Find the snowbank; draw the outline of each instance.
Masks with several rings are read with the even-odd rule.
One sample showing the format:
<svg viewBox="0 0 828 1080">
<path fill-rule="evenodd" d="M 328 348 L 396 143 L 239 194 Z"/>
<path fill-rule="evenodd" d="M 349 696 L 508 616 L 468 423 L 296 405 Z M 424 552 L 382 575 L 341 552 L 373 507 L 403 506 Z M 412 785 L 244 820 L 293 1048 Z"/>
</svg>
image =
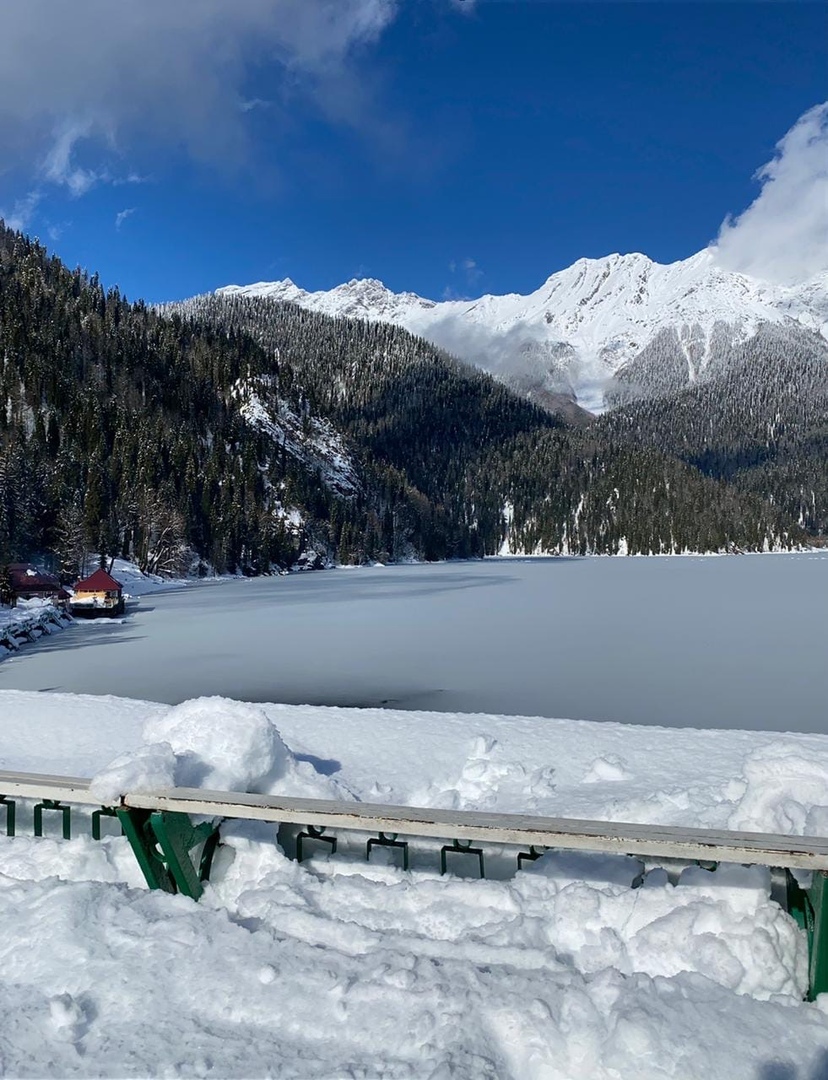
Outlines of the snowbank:
<svg viewBox="0 0 828 1080">
<path fill-rule="evenodd" d="M 0 661 L 12 654 L 23 644 L 62 629 L 69 623 L 69 618 L 50 601 L 36 598 L 28 600 L 20 600 L 15 608 L 0 606 Z"/>
<path fill-rule="evenodd" d="M 5 1074 L 48 1076 L 385 1077 L 510 1080 L 649 1080 L 756 1080 L 764 1076 L 817 1077 L 828 1058 L 828 1025 L 824 1007 L 800 1003 L 805 943 L 786 916 L 768 900 L 763 872 L 737 869 L 672 886 L 654 876 L 640 890 L 630 890 L 628 861 L 549 856 L 511 881 L 472 881 L 345 860 L 314 860 L 301 866 L 283 858 L 266 826 L 229 825 L 213 885 L 199 904 L 140 888 L 124 841 L 0 839 L 1 1000 L 7 1020 L 0 1038 Z"/>
<path fill-rule="evenodd" d="M 566 884 L 539 869 L 514 886 L 400 875 L 388 869 L 318 864 L 309 869 L 283 862 L 273 850 L 266 875 L 232 907 L 230 883 L 199 906 L 177 897 L 91 881 L 0 877 L 0 915 L 7 930 L 0 941 L 3 1071 L 10 1076 L 331 1077 L 382 1077 L 478 1080 L 611 1080 L 649 1078 L 755 1080 L 760 1077 L 819 1077 L 828 1049 L 826 1014 L 783 997 L 764 1001 L 735 991 L 691 969 L 669 976 L 600 966 L 600 953 L 569 955 L 555 917 L 566 908 L 570 933 L 579 905 Z M 0 842 L 0 849 L 39 846 L 24 839 Z M 100 870 L 112 879 L 109 861 Z M 553 911 L 545 903 L 559 895 Z"/>
<path fill-rule="evenodd" d="M 667 1080 L 811 1080 L 828 1075 L 828 1002 L 806 1003 L 806 937 L 769 896 L 769 874 L 761 868 L 686 869 L 675 885 L 658 869 L 630 888 L 643 867 L 633 858 L 551 852 L 515 877 L 480 881 L 438 875 L 435 858 L 405 873 L 381 859 L 317 856 L 300 865 L 283 856 L 270 825 L 235 821 L 224 825 L 211 883 L 200 904 L 146 890 L 123 838 L 58 840 L 0 837 L 0 1002 L 9 1020 L 0 1034 L 1 1067 L 6 1074 L 56 1076 L 418 1077 L 506 1080 Z M 130 701 L 0 691 L 0 767 L 99 774 L 95 782 L 109 798 L 128 787 L 179 784 L 397 802 L 804 832 L 814 829 L 828 815 L 828 737 L 640 728 L 558 720 L 245 704 L 212 697 L 170 707 Z"/>
<path fill-rule="evenodd" d="M 828 735 L 679 729 L 547 718 L 241 703 L 222 698 L 204 698 L 174 706 L 116 698 L 0 690 L 0 768 L 94 776 L 121 754 L 147 745 L 170 744 L 169 766 L 177 784 L 387 803 L 800 834 L 823 834 L 828 826 Z M 154 786 L 131 756 L 133 773 L 116 786 Z"/>
<path fill-rule="evenodd" d="M 57 614 L 57 609 L 50 601 L 41 599 L 31 599 L 27 600 L 20 600 L 14 608 L 0 605 L 0 631 L 8 630 L 8 628 L 18 624 L 25 624 L 32 618 L 47 612 L 53 612 Z"/>
<path fill-rule="evenodd" d="M 169 578 L 154 574 L 143 573 L 133 562 L 118 558 L 113 561 L 112 576 L 122 584 L 125 597 L 128 599 L 159 592 L 192 586 L 201 583 L 194 579 L 184 578 Z"/>
<path fill-rule="evenodd" d="M 298 761 L 285 744 L 277 729 L 260 706 L 219 698 L 201 698 L 150 715 L 143 725 L 143 745 L 118 757 L 93 778 L 92 789 L 104 804 L 117 803 L 124 793 L 158 790 L 174 786 L 232 791 L 248 791 L 295 796 L 341 799 L 354 797 L 344 786 L 316 772 L 311 764 Z"/>
</svg>

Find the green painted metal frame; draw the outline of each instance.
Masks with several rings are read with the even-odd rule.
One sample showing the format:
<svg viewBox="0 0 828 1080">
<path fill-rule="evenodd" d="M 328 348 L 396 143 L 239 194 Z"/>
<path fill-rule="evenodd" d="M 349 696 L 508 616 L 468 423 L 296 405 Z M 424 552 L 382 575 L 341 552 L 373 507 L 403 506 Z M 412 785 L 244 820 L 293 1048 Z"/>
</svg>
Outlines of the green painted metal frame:
<svg viewBox="0 0 828 1080">
<path fill-rule="evenodd" d="M 218 823 L 210 822 L 193 825 L 188 815 L 176 812 L 152 811 L 120 807 L 116 812 L 124 833 L 132 847 L 149 888 L 185 895 L 197 901 L 203 893 L 203 883 L 208 880 L 213 858 L 219 839 Z M 200 848 L 200 853 L 194 863 L 193 852 Z"/>
<path fill-rule="evenodd" d="M 15 834 L 16 824 L 16 801 L 4 795 L 0 795 L 0 807 L 4 808 L 6 812 L 6 835 L 12 838 Z"/>
<path fill-rule="evenodd" d="M 517 867 L 519 872 L 521 870 L 524 861 L 535 861 L 541 858 L 545 851 L 538 851 L 534 845 L 530 845 L 528 852 L 524 851 L 520 851 L 517 856 Z"/>
<path fill-rule="evenodd" d="M 57 811 L 62 814 L 62 837 L 67 840 L 71 839 L 71 810 L 70 806 L 52 799 L 45 799 L 35 805 L 33 810 L 34 836 L 43 837 L 43 810 Z"/>
<path fill-rule="evenodd" d="M 132 848 L 149 888 L 161 890 L 172 893 L 176 892 L 175 883 L 164 862 L 150 823 L 152 811 L 118 808 L 117 815 L 125 835 Z"/>
<path fill-rule="evenodd" d="M 441 865 L 441 875 L 447 874 L 447 856 L 450 854 L 454 855 L 458 854 L 475 856 L 478 860 L 480 880 L 485 878 L 484 857 L 483 849 L 470 846 L 473 841 L 469 840 L 454 839 L 451 844 L 444 845 L 441 849 L 440 859 Z"/>
<path fill-rule="evenodd" d="M 198 901 L 208 880 L 219 837 L 219 821 L 207 821 L 195 826 L 187 813 L 119 807 L 101 807 L 92 814 L 93 838 L 101 838 L 101 817 L 116 816 L 134 852 L 149 888 L 182 894 Z M 809 958 L 809 1001 L 828 991 L 828 871 L 813 871 L 810 886 L 802 887 L 788 868 L 786 875 L 787 910 L 807 934 Z M 34 831 L 36 836 L 43 836 L 43 810 L 61 811 L 64 839 L 71 837 L 70 806 L 55 800 L 44 799 L 34 807 Z M 478 857 L 483 877 L 483 851 L 456 840 L 441 849 L 441 872 L 445 875 L 447 854 L 470 854 Z M 324 829 L 309 827 L 307 833 L 300 833 L 297 843 L 297 857 L 302 858 L 301 837 L 327 842 L 335 852 L 336 837 L 323 836 Z M 6 834 L 15 836 L 15 801 L 0 794 L 0 807 L 6 810 Z M 408 862 L 407 844 L 394 843 L 381 834 L 379 839 L 368 840 L 367 858 L 374 844 L 404 847 L 404 865 Z M 539 857 L 540 853 L 531 847 L 529 853 L 520 852 L 517 864 Z M 698 864 L 714 869 L 717 864 Z"/>
<path fill-rule="evenodd" d="M 400 850 L 402 857 L 402 869 L 407 872 L 409 868 L 409 842 L 398 840 L 398 833 L 387 834 L 383 832 L 379 832 L 378 836 L 369 838 L 366 845 L 366 861 L 370 862 L 372 849 L 376 846 L 394 850 Z"/>
<path fill-rule="evenodd" d="M 789 912 L 806 932 L 808 937 L 809 963 L 809 982 L 808 1001 L 814 1001 L 818 995 L 828 992 L 828 871 L 813 871 L 811 886 L 806 888 L 801 887 L 789 869 L 786 873 L 787 883 L 787 907 Z"/>
<path fill-rule="evenodd" d="M 92 823 L 91 828 L 93 840 L 99 841 L 102 839 L 101 820 L 104 817 L 118 818 L 118 814 L 117 809 L 112 807 L 102 807 L 92 812 Z M 123 827 L 121 827 L 121 832 L 123 836 Z"/>
<path fill-rule="evenodd" d="M 299 832 L 296 838 L 296 861 L 300 863 L 304 860 L 305 849 L 303 846 L 305 840 L 308 840 L 328 845 L 330 849 L 330 854 L 336 854 L 338 841 L 336 837 L 325 835 L 326 830 L 324 826 L 319 827 L 312 825 L 308 825 L 305 830 Z"/>
</svg>

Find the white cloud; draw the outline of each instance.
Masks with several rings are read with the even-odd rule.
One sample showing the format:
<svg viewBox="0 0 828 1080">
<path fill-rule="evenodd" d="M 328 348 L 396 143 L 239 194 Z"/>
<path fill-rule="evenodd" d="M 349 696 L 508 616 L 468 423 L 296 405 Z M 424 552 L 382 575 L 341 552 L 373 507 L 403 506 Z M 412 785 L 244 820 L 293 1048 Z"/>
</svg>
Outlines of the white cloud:
<svg viewBox="0 0 828 1080">
<path fill-rule="evenodd" d="M 266 100 L 259 98 L 251 98 L 253 99 L 241 101 L 239 107 L 243 113 L 252 111 L 256 109 L 265 109 L 270 107 L 272 103 Z"/>
<path fill-rule="evenodd" d="M 21 198 L 15 201 L 11 210 L 7 211 L 0 209 L 0 219 L 4 220 L 7 227 L 13 230 L 20 231 L 28 230 L 38 206 L 42 200 L 42 192 L 36 189 L 29 192 Z"/>
<path fill-rule="evenodd" d="M 115 227 L 119 231 L 123 223 L 130 217 L 135 214 L 137 208 L 132 207 L 130 208 L 126 208 L 116 214 L 115 221 Z"/>
<path fill-rule="evenodd" d="M 761 192 L 751 206 L 735 219 L 727 219 L 722 225 L 714 250 L 718 261 L 724 268 L 781 284 L 798 283 L 828 268 L 828 101 L 809 109 L 778 143 L 776 156 L 755 174 L 762 184 Z"/>
<path fill-rule="evenodd" d="M 74 156 L 75 146 L 93 132 L 93 126 L 90 122 L 82 123 L 70 121 L 58 132 L 41 165 L 40 172 L 43 179 L 52 183 L 65 186 L 74 197 L 80 197 L 99 183 L 109 181 L 109 170 L 84 168 L 75 163 Z"/>
<path fill-rule="evenodd" d="M 463 260 L 463 266 L 468 284 L 471 286 L 479 282 L 485 275 L 475 259 L 468 257 Z"/>
<path fill-rule="evenodd" d="M 0 173 L 26 164 L 46 183 L 64 185 L 73 195 L 81 195 L 97 184 L 116 181 L 114 161 L 140 143 L 180 146 L 195 160 L 238 164 L 246 154 L 245 110 L 255 98 L 246 92 L 251 71 L 265 68 L 281 76 L 283 94 L 308 96 L 336 122 L 359 123 L 355 113 L 365 101 L 350 62 L 357 49 L 374 41 L 394 17 L 396 0 L 155 0 L 72 0 L 28 0 L 0 5 Z"/>
<path fill-rule="evenodd" d="M 479 282 L 485 275 L 475 259 L 470 256 L 466 256 L 459 260 L 453 258 L 448 264 L 448 268 L 451 274 L 454 275 L 460 270 L 466 287 L 473 290 Z M 457 292 L 453 286 L 446 286 L 443 295 L 443 299 L 467 299 L 468 297 Z"/>
<path fill-rule="evenodd" d="M 132 172 L 124 176 L 120 176 L 112 177 L 110 181 L 114 186 L 132 185 L 148 183 L 151 179 L 151 177 Z"/>
</svg>

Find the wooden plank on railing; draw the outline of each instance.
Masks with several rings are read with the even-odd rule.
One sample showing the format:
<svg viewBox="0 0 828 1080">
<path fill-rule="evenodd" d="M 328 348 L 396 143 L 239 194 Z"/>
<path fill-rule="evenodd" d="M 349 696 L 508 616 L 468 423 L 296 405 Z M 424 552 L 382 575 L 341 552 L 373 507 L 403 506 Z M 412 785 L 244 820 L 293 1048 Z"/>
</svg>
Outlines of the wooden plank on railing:
<svg viewBox="0 0 828 1080">
<path fill-rule="evenodd" d="M 359 831 L 395 833 L 413 836 L 485 841 L 496 843 L 679 859 L 743 863 L 797 869 L 828 870 L 828 839 L 681 827 L 476 812 L 296 798 L 178 788 L 170 791 L 127 795 L 123 802 L 130 807 L 213 816 L 300 824 Z"/>
<path fill-rule="evenodd" d="M 75 777 L 0 771 L 0 795 L 23 798 L 43 799 L 83 805 L 100 806 L 100 800 L 91 795 L 89 789 L 90 779 Z"/>
<path fill-rule="evenodd" d="M 228 818 L 292 823 L 365 832 L 390 833 L 431 838 L 485 841 L 500 844 L 635 855 L 648 857 L 726 862 L 828 871 L 828 839 L 686 827 L 449 810 L 392 805 L 270 796 L 257 794 L 178 788 L 166 791 L 128 794 L 122 801 L 126 807 Z M 92 806 L 101 804 L 89 791 L 90 781 L 84 778 L 0 771 L 0 794 L 22 798 L 45 799 Z"/>
</svg>

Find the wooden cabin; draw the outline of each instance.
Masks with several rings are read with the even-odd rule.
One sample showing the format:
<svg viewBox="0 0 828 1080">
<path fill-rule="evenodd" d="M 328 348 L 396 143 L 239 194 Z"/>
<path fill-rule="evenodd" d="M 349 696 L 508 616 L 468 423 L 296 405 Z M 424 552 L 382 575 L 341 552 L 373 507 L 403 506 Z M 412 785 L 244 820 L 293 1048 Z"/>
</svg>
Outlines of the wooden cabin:
<svg viewBox="0 0 828 1080">
<path fill-rule="evenodd" d="M 74 594 L 70 602 L 71 614 L 91 617 L 106 615 L 112 617 L 122 614 L 125 608 L 122 585 L 103 569 L 98 569 L 92 575 L 74 585 Z"/>
<path fill-rule="evenodd" d="M 40 570 L 27 563 L 12 563 L 7 568 L 7 579 L 8 601 L 13 608 L 19 600 L 39 599 L 50 600 L 62 606 L 69 598 L 69 594 L 62 588 L 57 576 Z"/>
</svg>

